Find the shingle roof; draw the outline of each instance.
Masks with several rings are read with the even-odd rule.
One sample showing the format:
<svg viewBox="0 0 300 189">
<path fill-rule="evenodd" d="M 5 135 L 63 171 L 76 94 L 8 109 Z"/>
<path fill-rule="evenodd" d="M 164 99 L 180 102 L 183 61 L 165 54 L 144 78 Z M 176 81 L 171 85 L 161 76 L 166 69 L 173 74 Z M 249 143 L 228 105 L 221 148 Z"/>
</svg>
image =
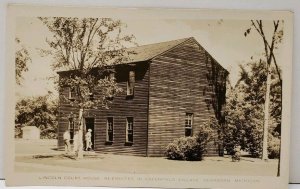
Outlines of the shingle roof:
<svg viewBox="0 0 300 189">
<path fill-rule="evenodd" d="M 128 48 L 125 50 L 129 53 L 128 60 L 124 62 L 122 62 L 122 64 L 126 64 L 130 63 L 146 61 L 151 59 L 173 48 L 190 39 L 193 39 L 193 37 L 188 37 L 190 38 L 186 38 L 169 41 L 144 45 L 139 46 L 135 47 Z M 60 70 L 56 72 L 59 73 L 71 71 L 75 71 L 73 70 Z"/>
<path fill-rule="evenodd" d="M 149 60 L 161 54 L 178 45 L 192 38 L 182 38 L 184 39 L 180 39 L 169 41 L 157 43 L 146 45 L 139 46 L 130 48 L 127 49 L 127 52 L 133 52 L 129 54 L 129 60 L 126 62 L 123 63 L 138 62 Z"/>
</svg>

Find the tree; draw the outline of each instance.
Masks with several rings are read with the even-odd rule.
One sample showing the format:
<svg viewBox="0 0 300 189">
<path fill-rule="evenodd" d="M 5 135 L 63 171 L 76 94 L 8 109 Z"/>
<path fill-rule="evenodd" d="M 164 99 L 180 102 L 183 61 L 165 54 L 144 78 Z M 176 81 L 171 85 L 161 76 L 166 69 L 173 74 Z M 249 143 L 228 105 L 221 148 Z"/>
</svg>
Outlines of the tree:
<svg viewBox="0 0 300 189">
<path fill-rule="evenodd" d="M 41 17 L 39 18 L 52 34 L 52 38 L 46 40 L 51 50 L 43 50 L 44 54 L 52 55 L 54 61 L 52 65 L 54 70 L 62 69 L 74 71 L 68 77 L 60 79 L 59 86 L 69 86 L 72 91 L 74 91 L 77 97 L 71 103 L 79 109 L 78 118 L 79 131 L 83 133 L 83 115 L 86 110 L 92 108 L 109 108 L 109 101 L 107 97 L 112 97 L 123 91 L 117 85 L 114 75 L 109 73 L 110 77 L 101 77 L 107 72 L 114 73 L 113 66 L 128 60 L 128 56 L 131 52 L 125 50 L 126 45 L 132 44 L 134 39 L 134 35 L 129 35 L 123 34 L 122 29 L 126 26 L 119 20 L 115 20 L 108 18 L 81 18 L 59 17 Z M 79 147 L 78 158 L 83 158 L 82 147 Z M 90 98 L 98 90 L 97 98 Z M 78 141 L 79 146 L 83 146 L 82 141 Z"/>
<path fill-rule="evenodd" d="M 282 82 L 279 68 L 277 64 L 276 58 L 274 54 L 274 49 L 278 48 L 277 45 L 282 41 L 283 33 L 283 29 L 279 29 L 280 20 L 273 21 L 273 33 L 271 39 L 272 40 L 268 40 L 264 30 L 263 24 L 262 20 L 251 20 L 251 26 L 244 34 L 246 37 L 250 32 L 252 27 L 253 28 L 254 28 L 260 36 L 263 42 L 264 48 L 264 53 L 266 65 L 267 78 L 266 85 L 265 101 L 264 108 L 264 122 L 263 143 L 263 152 L 262 159 L 267 160 L 268 158 L 268 150 L 267 152 L 268 144 L 268 134 L 269 116 L 270 96 L 271 76 L 270 71 L 271 73 L 271 63 L 273 62 L 276 68 L 277 73 L 279 77 L 280 83 L 282 86 Z"/>
<path fill-rule="evenodd" d="M 16 78 L 16 82 L 19 86 L 21 84 L 22 76 L 23 73 L 29 70 L 27 64 L 32 61 L 31 60 L 28 50 L 22 45 L 21 46 L 21 42 L 19 38 L 17 38 L 15 39 L 16 45 L 15 62 Z"/>
<path fill-rule="evenodd" d="M 51 100 L 50 95 L 49 93 L 48 95 L 35 97 L 30 97 L 24 98 L 20 100 L 16 103 L 16 112 L 15 121 L 16 127 L 20 126 L 24 126 L 28 125 L 33 126 L 37 126 L 41 131 L 41 138 L 56 138 L 57 121 L 58 109 L 58 104 L 56 100 Z"/>
<path fill-rule="evenodd" d="M 225 133 L 224 141 L 227 152 L 232 153 L 235 145 L 240 145 L 242 149 L 249 152 L 254 157 L 258 157 L 262 155 L 264 118 L 264 108 L 267 78 L 266 63 L 261 60 L 250 62 L 244 66 L 240 66 L 240 79 L 234 87 L 229 89 L 227 95 L 227 101 L 225 114 L 226 118 L 225 130 L 224 135 Z M 274 65 L 271 68 L 270 105 L 269 131 L 268 129 L 269 140 L 273 140 L 273 146 L 277 146 L 277 142 L 280 138 L 281 114 L 277 113 L 281 111 L 281 94 L 280 81 Z M 267 155 L 274 153 L 270 147 Z"/>
</svg>

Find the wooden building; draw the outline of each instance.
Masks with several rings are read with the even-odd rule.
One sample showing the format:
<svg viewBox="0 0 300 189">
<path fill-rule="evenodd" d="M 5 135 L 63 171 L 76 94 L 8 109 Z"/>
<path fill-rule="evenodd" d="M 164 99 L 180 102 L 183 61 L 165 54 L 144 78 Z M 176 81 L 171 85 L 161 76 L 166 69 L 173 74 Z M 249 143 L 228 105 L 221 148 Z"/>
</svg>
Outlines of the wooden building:
<svg viewBox="0 0 300 189">
<path fill-rule="evenodd" d="M 214 59 L 209 54 L 193 37 L 182 39 L 136 47 L 127 49 L 136 53 L 130 55 L 130 61 L 119 65 L 115 66 L 115 76 L 119 86 L 124 89 L 124 93 L 114 97 L 109 109 L 88 110 L 84 116 L 86 130 L 90 128 L 93 130 L 92 135 L 93 149 L 97 152 L 104 153 L 125 154 L 143 156 L 163 156 L 167 145 L 175 139 L 184 136 L 191 136 L 196 133 L 203 124 L 209 120 L 211 116 L 215 116 L 221 123 L 224 122 L 224 118 L 222 108 L 225 103 L 226 81 L 228 72 Z M 70 118 L 72 113 L 77 113 L 78 109 L 65 102 L 60 102 L 59 112 L 58 147 L 62 150 L 64 145 L 63 138 L 63 134 L 66 129 L 70 128 L 72 137 L 76 127 Z M 209 149 L 207 155 L 217 155 L 222 154 L 222 150 L 220 146 L 212 145 Z M 61 87 L 58 95 L 70 96 L 70 91 L 68 87 Z M 58 73 L 60 77 L 64 77 L 67 71 Z"/>
</svg>

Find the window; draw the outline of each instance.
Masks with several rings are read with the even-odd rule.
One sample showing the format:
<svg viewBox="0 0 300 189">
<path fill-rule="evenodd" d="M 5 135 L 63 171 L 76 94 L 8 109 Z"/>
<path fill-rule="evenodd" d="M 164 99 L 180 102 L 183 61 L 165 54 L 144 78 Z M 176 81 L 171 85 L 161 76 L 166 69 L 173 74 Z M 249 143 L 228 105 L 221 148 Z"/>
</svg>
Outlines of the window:
<svg viewBox="0 0 300 189">
<path fill-rule="evenodd" d="M 192 136 L 192 132 L 193 118 L 193 113 L 186 113 L 185 120 L 185 136 Z"/>
<path fill-rule="evenodd" d="M 74 100 L 75 99 L 76 93 L 75 88 L 73 88 L 69 87 L 69 98 L 70 100 Z"/>
<path fill-rule="evenodd" d="M 135 72 L 133 71 L 129 71 L 129 76 L 127 84 L 127 96 L 132 96 L 134 95 L 134 91 L 135 77 Z"/>
<path fill-rule="evenodd" d="M 91 93 L 91 91 L 88 95 L 89 100 L 92 100 L 90 101 L 94 100 L 94 93 Z"/>
<path fill-rule="evenodd" d="M 109 79 L 111 80 L 115 79 L 115 73 L 114 72 L 110 72 L 109 75 Z"/>
<path fill-rule="evenodd" d="M 126 142 L 132 143 L 133 141 L 133 117 L 127 117 L 126 122 Z"/>
<path fill-rule="evenodd" d="M 70 138 L 70 142 L 73 143 L 74 141 L 73 142 L 74 138 L 74 134 L 75 130 L 74 124 L 74 120 L 72 118 L 70 119 L 69 120 L 69 128 Z"/>
<path fill-rule="evenodd" d="M 113 141 L 113 117 L 108 117 L 107 120 L 107 128 L 106 141 L 111 142 Z"/>
</svg>

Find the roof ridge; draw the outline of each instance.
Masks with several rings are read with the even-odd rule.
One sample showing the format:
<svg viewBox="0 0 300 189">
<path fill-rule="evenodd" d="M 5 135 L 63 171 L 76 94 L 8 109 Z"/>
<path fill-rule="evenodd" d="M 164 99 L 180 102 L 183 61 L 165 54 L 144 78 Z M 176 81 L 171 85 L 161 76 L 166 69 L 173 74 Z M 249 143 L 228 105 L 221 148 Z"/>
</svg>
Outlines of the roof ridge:
<svg viewBox="0 0 300 189">
<path fill-rule="evenodd" d="M 168 49 L 156 55 L 151 58 L 148 59 L 153 59 L 167 52 L 168 52 L 177 47 L 183 43 L 184 43 L 189 40 L 192 39 L 194 39 L 194 37 L 191 37 L 187 38 L 180 39 L 178 40 L 183 40 L 183 41 L 177 44 L 172 47 L 171 47 Z"/>
<path fill-rule="evenodd" d="M 195 39 L 192 37 L 187 37 L 189 38 L 184 38 L 167 41 L 157 43 L 153 43 L 145 45 L 138 46 L 129 48 L 126 48 L 126 51 L 131 52 L 129 51 L 133 52 L 133 53 L 129 55 L 130 61 L 127 61 L 127 63 L 132 62 L 136 62 L 149 60 L 154 58 L 166 52 L 191 39 Z"/>
<path fill-rule="evenodd" d="M 137 48 L 142 47 L 155 45 L 165 43 L 173 42 L 177 41 L 184 40 L 183 42 L 189 39 L 193 38 L 195 37 L 186 37 L 188 38 L 183 38 L 171 40 L 160 42 L 152 43 L 148 44 L 140 45 L 133 47 L 129 47 L 125 49 Z"/>
</svg>

